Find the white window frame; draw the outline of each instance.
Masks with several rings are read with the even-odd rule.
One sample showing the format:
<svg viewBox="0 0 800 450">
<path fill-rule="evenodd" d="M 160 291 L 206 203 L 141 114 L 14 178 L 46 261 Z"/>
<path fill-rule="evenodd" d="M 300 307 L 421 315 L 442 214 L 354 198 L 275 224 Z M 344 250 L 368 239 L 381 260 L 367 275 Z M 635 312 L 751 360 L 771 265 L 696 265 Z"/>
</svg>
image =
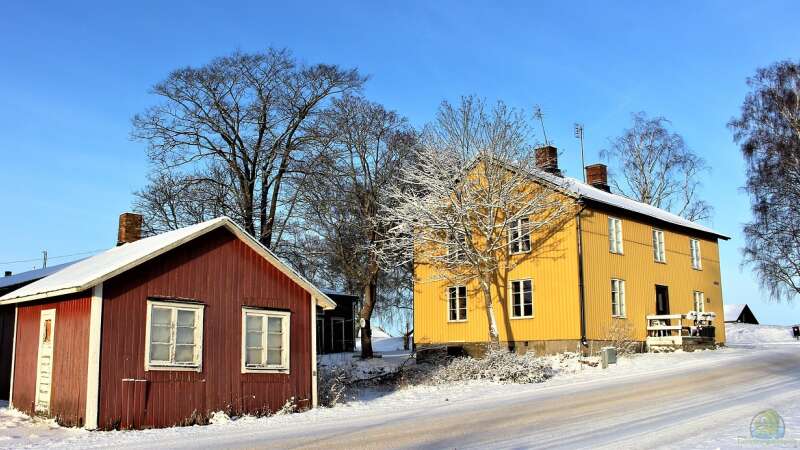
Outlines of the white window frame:
<svg viewBox="0 0 800 450">
<path fill-rule="evenodd" d="M 512 280 L 509 286 L 508 296 L 510 317 L 512 319 L 529 319 L 535 317 L 534 283 L 532 279 L 522 279 L 518 280 Z M 530 283 L 531 305 L 531 315 L 525 315 L 524 310 L 524 295 L 525 293 L 524 286 L 525 281 Z M 514 286 L 516 282 L 520 288 L 520 307 L 521 315 L 515 315 L 514 310 Z"/>
<path fill-rule="evenodd" d="M 654 261 L 658 263 L 666 263 L 665 239 L 663 230 L 654 228 L 652 230 L 652 240 Z"/>
<path fill-rule="evenodd" d="M 241 373 L 277 373 L 290 374 L 290 331 L 291 313 L 287 311 L 281 311 L 251 307 L 242 307 L 241 326 L 242 341 L 241 352 Z M 246 365 L 246 358 L 247 347 L 246 338 L 246 322 L 247 316 L 256 316 L 261 317 L 265 325 L 263 329 L 263 340 L 262 344 L 264 363 L 263 365 Z M 266 325 L 268 318 L 280 318 L 282 321 L 282 360 L 280 364 L 266 364 L 268 349 L 267 343 L 268 335 L 268 329 Z"/>
<path fill-rule="evenodd" d="M 525 217 L 514 221 L 508 232 L 509 250 L 510 254 L 522 254 L 531 252 L 532 247 L 531 243 L 530 222 L 529 218 Z M 514 248 L 516 244 L 516 251 Z M 514 236 L 516 233 L 516 239 Z"/>
<path fill-rule="evenodd" d="M 613 318 L 626 318 L 626 310 L 625 287 L 625 280 L 616 278 L 611 278 L 611 310 Z M 616 299 L 614 298 L 616 293 Z"/>
<path fill-rule="evenodd" d="M 468 293 L 465 285 L 459 285 L 455 286 L 448 286 L 446 290 L 447 308 L 447 322 L 466 322 L 468 318 Z M 451 319 L 451 311 L 453 310 L 451 302 L 450 293 L 452 289 L 456 290 L 455 306 L 456 319 Z M 463 318 L 461 315 L 460 301 L 459 293 L 463 288 L 464 292 L 464 309 Z"/>
<path fill-rule="evenodd" d="M 155 300 L 148 299 L 146 321 L 144 363 L 145 371 L 191 371 L 202 372 L 204 313 L 204 309 L 205 305 L 196 303 Z M 150 352 L 151 344 L 150 339 L 152 311 L 154 307 L 172 309 L 172 321 L 170 329 L 171 336 L 170 353 L 170 361 L 150 361 Z M 174 357 L 176 342 L 176 337 L 177 323 L 175 322 L 178 310 L 190 310 L 195 313 L 194 352 L 194 359 L 192 363 L 178 363 L 174 362 Z"/>
<path fill-rule="evenodd" d="M 694 311 L 699 312 L 705 312 L 705 297 L 703 291 L 693 291 L 693 305 Z M 699 304 L 700 308 L 697 308 Z"/>
<path fill-rule="evenodd" d="M 609 245 L 609 253 L 620 254 L 620 255 L 624 254 L 623 241 L 622 220 L 618 218 L 609 216 L 608 219 Z"/>
<path fill-rule="evenodd" d="M 700 242 L 698 239 L 690 238 L 690 251 L 692 263 L 692 268 L 698 270 L 702 270 L 701 252 L 700 247 Z"/>
</svg>

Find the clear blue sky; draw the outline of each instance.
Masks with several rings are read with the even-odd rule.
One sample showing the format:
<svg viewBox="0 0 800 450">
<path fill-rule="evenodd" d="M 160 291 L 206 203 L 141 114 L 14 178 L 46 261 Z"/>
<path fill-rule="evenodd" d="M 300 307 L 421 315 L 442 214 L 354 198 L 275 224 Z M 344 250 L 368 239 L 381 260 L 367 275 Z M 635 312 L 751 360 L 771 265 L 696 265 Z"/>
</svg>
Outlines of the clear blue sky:
<svg viewBox="0 0 800 450">
<path fill-rule="evenodd" d="M 669 118 L 691 147 L 713 166 L 701 194 L 716 206 L 713 226 L 734 239 L 720 243 L 725 303 L 749 303 L 763 323 L 800 323 L 800 306 L 775 305 L 765 300 L 750 271 L 740 270 L 741 224 L 749 219 L 748 199 L 741 191 L 744 163 L 725 123 L 738 111 L 746 90 L 745 80 L 756 68 L 780 59 L 800 57 L 799 2 L 644 2 L 507 2 L 502 9 L 488 6 L 497 2 L 282 2 L 273 6 L 263 2 L 130 2 L 120 6 L 105 2 L 3 2 L 0 7 L 0 262 L 37 258 L 43 248 L 55 257 L 113 246 L 118 214 L 130 208 L 132 192 L 143 185 L 147 169 L 143 143 L 130 141 L 130 117 L 156 101 L 147 90 L 175 68 L 203 63 L 234 50 L 255 51 L 270 46 L 291 48 L 301 60 L 353 66 L 371 76 L 365 94 L 410 118 L 415 125 L 430 121 L 441 99 L 457 100 L 460 95 L 473 93 L 529 109 L 534 103 L 543 106 L 549 136 L 563 151 L 561 165 L 571 176 L 581 173 L 571 126 L 576 120 L 586 124 L 587 162 L 598 160 L 598 150 L 630 123 L 630 112 L 641 110 Z M 0 270 L 20 271 L 39 266 L 40 262 L 0 264 Z"/>
</svg>

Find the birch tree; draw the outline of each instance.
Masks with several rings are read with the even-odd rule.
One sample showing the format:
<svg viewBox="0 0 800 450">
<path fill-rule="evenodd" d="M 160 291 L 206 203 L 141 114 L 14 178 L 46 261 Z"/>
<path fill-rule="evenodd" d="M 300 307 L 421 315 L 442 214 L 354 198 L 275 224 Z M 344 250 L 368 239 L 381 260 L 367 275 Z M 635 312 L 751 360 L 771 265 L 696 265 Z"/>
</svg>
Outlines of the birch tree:
<svg viewBox="0 0 800 450">
<path fill-rule="evenodd" d="M 669 121 L 663 117 L 649 118 L 643 111 L 632 115 L 633 121 L 631 128 L 624 130 L 620 136 L 611 140 L 609 148 L 602 150 L 601 155 L 607 159 L 612 167 L 611 185 L 615 191 L 635 200 L 664 209 L 691 220 L 703 220 L 711 218 L 712 205 L 699 198 L 700 177 L 709 170 L 704 160 L 689 149 L 682 136 L 668 129 Z"/>
<path fill-rule="evenodd" d="M 746 82 L 751 90 L 744 99 L 740 116 L 732 120 L 729 125 L 745 159 L 747 180 L 745 188 L 750 197 L 752 218 L 744 227 L 746 244 L 743 250 L 745 263 L 754 267 L 761 284 L 771 295 L 774 300 L 795 300 L 800 293 L 800 188 L 800 61 L 786 60 L 760 69 Z"/>
<path fill-rule="evenodd" d="M 523 246 L 534 250 L 548 240 L 549 236 L 562 227 L 572 207 L 560 192 L 556 184 L 548 182 L 554 175 L 544 174 L 536 168 L 529 123 L 522 112 L 508 107 L 501 102 L 488 108 L 484 101 L 473 97 L 464 97 L 458 105 L 443 102 L 433 123 L 424 130 L 417 158 L 401 170 L 402 181 L 391 189 L 392 208 L 384 210 L 382 219 L 394 225 L 387 236 L 388 244 L 383 253 L 385 263 L 390 264 L 392 259 L 430 265 L 436 274 L 433 280 L 416 280 L 425 283 L 444 279 L 457 285 L 477 281 L 488 323 L 487 335 L 492 346 L 499 345 L 499 332 L 491 286 L 497 286 L 502 272 L 513 269 L 516 259 L 511 257 L 510 247 Z M 536 257 L 536 250 L 520 258 Z M 540 173 L 542 178 L 531 176 Z"/>
</svg>

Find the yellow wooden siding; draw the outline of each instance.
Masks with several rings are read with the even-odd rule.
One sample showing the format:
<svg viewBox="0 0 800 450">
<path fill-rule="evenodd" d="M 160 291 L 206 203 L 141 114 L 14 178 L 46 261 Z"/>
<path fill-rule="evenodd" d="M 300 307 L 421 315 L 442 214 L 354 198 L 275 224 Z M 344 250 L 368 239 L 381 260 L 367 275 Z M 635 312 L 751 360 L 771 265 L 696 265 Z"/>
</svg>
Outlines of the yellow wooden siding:
<svg viewBox="0 0 800 450">
<path fill-rule="evenodd" d="M 501 341 L 580 339 L 580 321 L 578 297 L 578 270 L 575 219 L 567 221 L 563 228 L 549 237 L 546 242 L 535 245 L 531 253 L 513 256 L 513 268 L 502 276 L 492 288 L 492 296 Z M 488 322 L 483 296 L 475 280 L 467 284 L 467 320 L 463 322 L 448 322 L 447 289 L 449 282 L 436 280 L 437 275 L 430 265 L 418 264 L 415 268 L 414 303 L 414 324 L 415 342 L 422 344 L 469 342 L 484 342 L 488 340 Z M 534 318 L 510 319 L 507 288 L 512 280 L 532 279 L 533 285 Z M 531 241 L 537 242 L 535 234 Z"/>
<path fill-rule="evenodd" d="M 677 232 L 656 227 L 664 231 L 666 263 L 657 263 L 654 258 L 652 239 L 653 226 L 639 219 L 596 211 L 588 210 L 583 213 L 586 302 L 587 339 L 606 340 L 612 322 L 611 307 L 611 278 L 625 279 L 626 301 L 626 321 L 633 325 L 636 339 L 643 340 L 646 336 L 646 315 L 655 313 L 655 285 L 668 286 L 670 314 L 686 313 L 693 309 L 693 291 L 702 291 L 706 300 L 705 309 L 716 313 L 716 336 L 718 342 L 724 342 L 723 309 L 718 245 L 716 239 L 693 237 L 688 232 Z M 609 253 L 608 215 L 622 219 L 624 255 Z M 701 270 L 693 270 L 691 262 L 690 237 L 700 241 L 702 263 Z"/>
</svg>

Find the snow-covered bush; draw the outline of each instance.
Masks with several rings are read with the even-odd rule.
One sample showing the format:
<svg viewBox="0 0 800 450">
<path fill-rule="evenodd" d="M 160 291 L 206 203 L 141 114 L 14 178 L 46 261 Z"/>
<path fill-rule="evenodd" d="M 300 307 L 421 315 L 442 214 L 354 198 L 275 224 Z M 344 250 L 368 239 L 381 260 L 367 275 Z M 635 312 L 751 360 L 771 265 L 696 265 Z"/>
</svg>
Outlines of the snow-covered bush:
<svg viewBox="0 0 800 450">
<path fill-rule="evenodd" d="M 502 350 L 489 351 L 483 358 L 461 357 L 453 358 L 444 364 L 435 366 L 427 377 L 429 382 L 433 384 L 447 384 L 455 382 L 482 380 L 504 383 L 537 383 L 545 381 L 554 376 L 555 372 L 550 361 L 544 358 L 538 357 L 531 353 L 520 355 Z"/>
<path fill-rule="evenodd" d="M 634 353 L 638 353 L 642 351 L 642 342 L 635 340 L 633 325 L 627 321 L 619 319 L 614 319 L 608 333 L 608 339 L 613 347 L 615 347 L 619 355 L 629 355 Z"/>
<path fill-rule="evenodd" d="M 346 365 L 342 366 L 319 366 L 318 371 L 318 401 L 320 406 L 332 407 L 344 400 L 348 385 L 352 383 L 352 366 Z"/>
</svg>

